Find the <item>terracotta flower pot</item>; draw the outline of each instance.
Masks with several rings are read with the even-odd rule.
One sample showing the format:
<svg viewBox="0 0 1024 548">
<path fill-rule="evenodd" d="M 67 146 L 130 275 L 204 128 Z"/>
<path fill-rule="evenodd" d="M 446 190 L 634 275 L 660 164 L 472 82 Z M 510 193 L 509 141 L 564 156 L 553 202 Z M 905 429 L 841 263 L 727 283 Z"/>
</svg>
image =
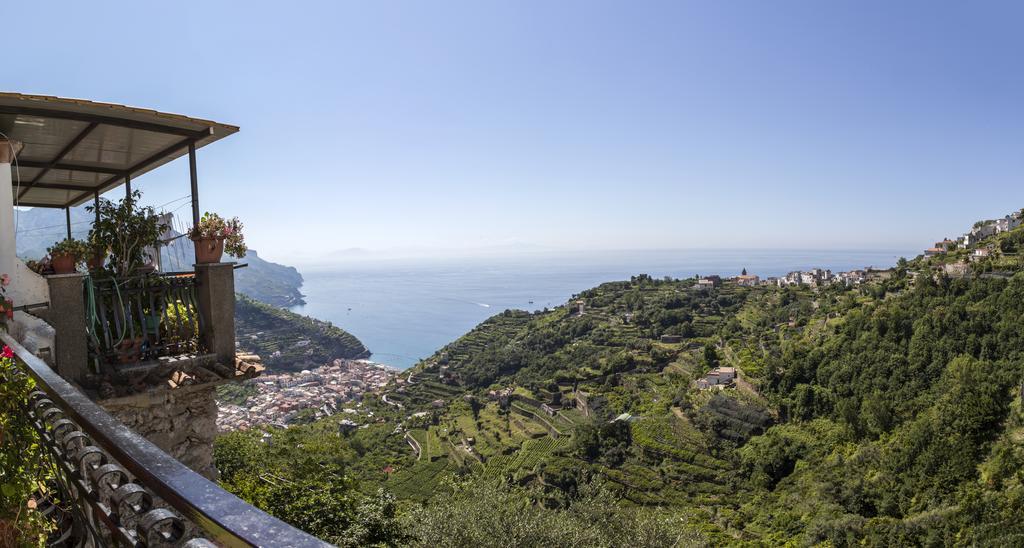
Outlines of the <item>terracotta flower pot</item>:
<svg viewBox="0 0 1024 548">
<path fill-rule="evenodd" d="M 121 364 L 126 364 L 138 362 L 141 357 L 141 348 L 143 340 L 141 336 L 136 338 L 123 340 L 118 347 L 118 359 Z"/>
<path fill-rule="evenodd" d="M 224 238 L 220 237 L 205 237 L 194 239 L 196 262 L 201 264 L 220 263 L 224 250 Z"/>
<path fill-rule="evenodd" d="M 66 274 L 75 273 L 77 261 L 75 256 L 68 254 L 56 254 L 51 256 L 51 263 L 55 274 Z"/>
</svg>

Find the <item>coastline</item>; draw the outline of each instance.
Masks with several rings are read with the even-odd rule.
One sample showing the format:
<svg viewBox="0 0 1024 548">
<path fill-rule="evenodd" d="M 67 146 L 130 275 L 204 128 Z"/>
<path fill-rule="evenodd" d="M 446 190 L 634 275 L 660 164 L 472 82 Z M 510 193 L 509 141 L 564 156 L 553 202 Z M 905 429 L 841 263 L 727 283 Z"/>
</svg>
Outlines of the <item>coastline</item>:
<svg viewBox="0 0 1024 548">
<path fill-rule="evenodd" d="M 339 325 L 373 349 L 373 357 L 400 370 L 408 369 L 488 318 L 509 308 L 532 311 L 561 306 L 576 293 L 605 282 L 626 279 L 643 272 L 655 277 L 684 278 L 715 273 L 724 276 L 739 274 L 743 268 L 762 277 L 783 275 L 791 271 L 821 268 L 842 271 L 872 266 L 887 267 L 895 264 L 900 255 L 916 256 L 911 250 L 659 250 L 635 252 L 588 253 L 537 253 L 455 259 L 439 258 L 360 260 L 336 266 L 312 265 L 303 268 L 303 292 L 308 303 L 288 310 Z"/>
</svg>

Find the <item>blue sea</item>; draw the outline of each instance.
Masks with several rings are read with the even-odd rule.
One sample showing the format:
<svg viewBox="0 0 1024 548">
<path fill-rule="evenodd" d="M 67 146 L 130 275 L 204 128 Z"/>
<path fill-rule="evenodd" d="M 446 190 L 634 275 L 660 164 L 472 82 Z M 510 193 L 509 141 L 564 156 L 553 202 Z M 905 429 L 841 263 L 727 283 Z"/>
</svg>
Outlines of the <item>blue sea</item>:
<svg viewBox="0 0 1024 548">
<path fill-rule="evenodd" d="M 361 259 L 341 264 L 300 266 L 305 282 L 302 289 L 308 303 L 291 310 L 331 322 L 357 336 L 372 351 L 374 360 L 405 370 L 491 316 L 507 309 L 537 310 L 562 304 L 576 293 L 607 281 L 624 280 L 641 273 L 657 277 L 671 276 L 677 278 L 715 274 L 733 276 L 746 267 L 749 273 L 767 277 L 818 267 L 841 271 L 872 266 L 882 268 L 892 266 L 900 256 L 913 257 L 915 250 L 857 251 L 801 251 L 686 250 L 678 251 L 641 251 L 556 253 L 552 252 L 453 259 L 436 258 L 379 260 Z"/>
</svg>

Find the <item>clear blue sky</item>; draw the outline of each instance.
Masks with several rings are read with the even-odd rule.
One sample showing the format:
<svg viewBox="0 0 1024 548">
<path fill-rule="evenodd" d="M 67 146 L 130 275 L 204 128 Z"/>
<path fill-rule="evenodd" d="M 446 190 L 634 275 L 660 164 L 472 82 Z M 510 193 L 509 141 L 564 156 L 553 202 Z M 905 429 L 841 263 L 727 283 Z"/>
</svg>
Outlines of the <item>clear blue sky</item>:
<svg viewBox="0 0 1024 548">
<path fill-rule="evenodd" d="M 0 89 L 124 103 L 240 124 L 242 132 L 199 152 L 202 208 L 242 217 L 250 244 L 272 258 L 287 261 L 347 248 L 464 248 L 516 244 L 571 248 L 918 248 L 968 228 L 973 221 L 1024 207 L 1024 13 L 1020 2 L 573 2 L 266 2 L 142 3 L 14 2 L 3 6 L 5 52 Z M 187 164 L 178 162 L 137 180 L 150 202 L 157 205 L 187 193 Z"/>
</svg>

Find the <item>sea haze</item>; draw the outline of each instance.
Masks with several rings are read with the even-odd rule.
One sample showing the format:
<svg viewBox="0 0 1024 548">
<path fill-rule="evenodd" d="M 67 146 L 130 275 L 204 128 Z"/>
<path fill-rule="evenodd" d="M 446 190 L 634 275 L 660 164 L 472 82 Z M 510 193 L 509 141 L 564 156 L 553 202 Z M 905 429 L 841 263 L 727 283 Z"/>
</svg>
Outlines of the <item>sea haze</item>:
<svg viewBox="0 0 1024 548">
<path fill-rule="evenodd" d="M 710 274 L 737 275 L 743 268 L 762 277 L 818 267 L 841 271 L 870 266 L 891 267 L 900 256 L 912 257 L 917 252 L 909 250 L 864 251 L 762 250 L 684 250 L 680 251 L 645 251 L 544 253 L 450 259 L 358 260 L 345 264 L 301 267 L 307 304 L 291 308 L 295 312 L 327 320 L 357 336 L 373 352 L 375 361 L 406 369 L 491 316 L 509 308 L 533 311 L 562 304 L 576 293 L 608 281 L 625 280 L 638 273 L 679 278 Z"/>
</svg>

